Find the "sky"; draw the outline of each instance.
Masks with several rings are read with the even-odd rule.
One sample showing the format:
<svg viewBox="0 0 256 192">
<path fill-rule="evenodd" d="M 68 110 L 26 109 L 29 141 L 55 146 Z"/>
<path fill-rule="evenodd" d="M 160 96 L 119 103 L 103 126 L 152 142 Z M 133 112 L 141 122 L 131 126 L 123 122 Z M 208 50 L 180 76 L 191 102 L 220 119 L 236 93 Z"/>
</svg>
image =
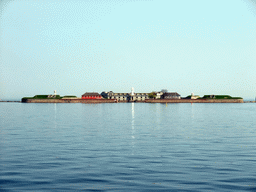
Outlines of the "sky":
<svg viewBox="0 0 256 192">
<path fill-rule="evenodd" d="M 86 92 L 100 92 L 104 91 L 123 92 L 131 92 L 131 88 L 134 87 L 135 92 L 148 92 L 166 89 L 170 92 L 177 92 L 184 97 L 193 93 L 201 96 L 211 94 L 225 94 L 247 98 L 256 98 L 256 0 L 155 0 L 0 0 L 0 100 L 19 100 L 23 97 L 45 94 L 52 94 L 55 89 L 59 95 L 73 95 L 80 96 Z"/>
</svg>

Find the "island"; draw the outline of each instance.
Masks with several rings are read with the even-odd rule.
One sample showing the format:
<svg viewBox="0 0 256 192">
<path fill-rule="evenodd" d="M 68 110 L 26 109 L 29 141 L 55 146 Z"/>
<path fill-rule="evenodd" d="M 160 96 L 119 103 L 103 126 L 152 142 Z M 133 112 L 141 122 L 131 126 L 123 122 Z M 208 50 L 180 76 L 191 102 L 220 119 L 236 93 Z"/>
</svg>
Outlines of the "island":
<svg viewBox="0 0 256 192">
<path fill-rule="evenodd" d="M 20 102 L 27 103 L 126 103 L 130 102 L 149 103 L 244 103 L 243 98 L 239 97 L 233 97 L 229 95 L 205 95 L 202 97 L 192 94 L 185 97 L 181 97 L 177 92 L 169 92 L 165 89 L 158 92 L 154 91 L 150 93 L 135 93 L 133 87 L 130 93 L 115 93 L 112 91 L 106 92 L 104 91 L 100 94 L 96 92 L 88 92 L 84 93 L 81 97 L 79 97 L 72 95 L 61 96 L 56 94 L 55 90 L 53 95 L 49 94 L 50 95 L 36 95 L 33 97 L 23 97 Z"/>
</svg>

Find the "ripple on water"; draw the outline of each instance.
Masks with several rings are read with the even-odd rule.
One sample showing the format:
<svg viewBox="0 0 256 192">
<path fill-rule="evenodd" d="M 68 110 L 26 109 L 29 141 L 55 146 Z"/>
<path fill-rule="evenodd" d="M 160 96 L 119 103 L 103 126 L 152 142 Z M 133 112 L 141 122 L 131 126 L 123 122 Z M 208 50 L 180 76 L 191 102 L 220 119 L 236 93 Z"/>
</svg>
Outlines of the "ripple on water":
<svg viewBox="0 0 256 192">
<path fill-rule="evenodd" d="M 3 125 L 0 131 L 0 191 L 78 191 L 82 190 L 91 191 L 207 191 L 255 191 L 256 174 L 256 152 L 255 145 L 256 131 L 254 130 L 256 110 L 246 110 L 243 105 L 188 105 L 184 104 L 178 105 L 139 104 L 97 105 L 39 105 L 35 104 L 19 105 L 11 104 L 7 106 L 0 103 L 0 112 L 11 111 L 11 115 L 0 116 L 0 121 Z"/>
</svg>

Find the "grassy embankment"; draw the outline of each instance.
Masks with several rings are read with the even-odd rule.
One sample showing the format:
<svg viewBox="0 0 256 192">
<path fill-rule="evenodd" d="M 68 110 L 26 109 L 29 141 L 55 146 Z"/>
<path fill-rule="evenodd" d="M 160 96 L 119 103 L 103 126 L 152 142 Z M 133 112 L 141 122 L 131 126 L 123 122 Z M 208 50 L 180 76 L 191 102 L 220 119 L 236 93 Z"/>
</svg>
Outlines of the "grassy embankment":
<svg viewBox="0 0 256 192">
<path fill-rule="evenodd" d="M 198 99 L 244 99 L 241 97 L 232 97 L 229 95 L 214 95 L 214 97 L 213 97 L 210 95 L 205 95 L 201 98 Z"/>
<path fill-rule="evenodd" d="M 62 97 L 59 95 L 54 96 L 56 95 L 36 95 L 33 97 L 24 97 L 21 99 L 55 99 L 70 98 L 77 98 L 77 97 L 72 95 L 70 96 L 64 96 Z"/>
</svg>

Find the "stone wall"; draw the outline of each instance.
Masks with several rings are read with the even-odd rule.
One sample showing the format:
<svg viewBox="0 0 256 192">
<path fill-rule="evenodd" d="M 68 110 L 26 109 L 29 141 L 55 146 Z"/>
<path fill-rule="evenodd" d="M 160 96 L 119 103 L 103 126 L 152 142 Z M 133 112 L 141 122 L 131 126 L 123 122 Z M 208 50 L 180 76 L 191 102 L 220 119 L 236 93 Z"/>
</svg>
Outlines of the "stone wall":
<svg viewBox="0 0 256 192">
<path fill-rule="evenodd" d="M 243 99 L 148 99 L 144 101 L 147 103 L 243 103 Z"/>
<path fill-rule="evenodd" d="M 147 99 L 144 101 L 136 101 L 134 102 L 145 103 L 243 103 L 243 99 Z M 127 103 L 127 101 L 117 101 L 114 99 L 69 99 L 22 99 L 22 102 L 27 103 Z"/>
<path fill-rule="evenodd" d="M 113 99 L 87 99 L 89 100 L 85 99 L 23 99 L 22 102 L 29 103 L 115 103 L 115 100 Z"/>
</svg>

